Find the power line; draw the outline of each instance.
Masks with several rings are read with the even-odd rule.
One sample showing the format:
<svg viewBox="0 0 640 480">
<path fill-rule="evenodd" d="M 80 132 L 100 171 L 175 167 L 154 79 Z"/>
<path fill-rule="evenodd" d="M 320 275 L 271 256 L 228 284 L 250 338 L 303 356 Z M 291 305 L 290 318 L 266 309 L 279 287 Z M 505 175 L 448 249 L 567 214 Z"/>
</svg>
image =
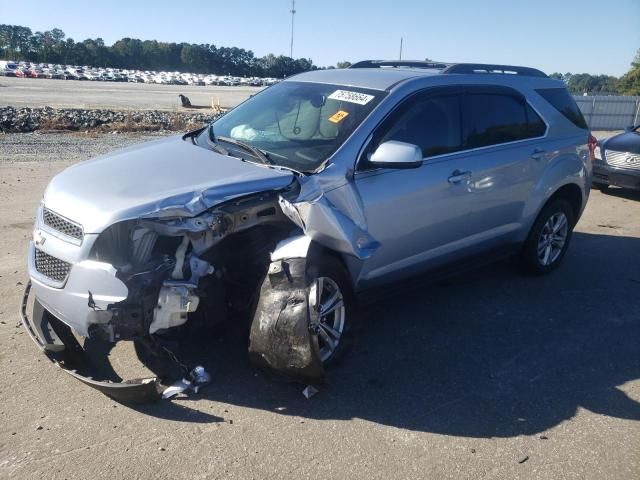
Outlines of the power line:
<svg viewBox="0 0 640 480">
<path fill-rule="evenodd" d="M 291 33 L 290 54 L 290 58 L 293 58 L 293 54 L 294 34 L 294 17 L 296 12 L 295 7 L 295 0 L 292 0 L 291 11 L 290 9 L 291 17 Z"/>
</svg>

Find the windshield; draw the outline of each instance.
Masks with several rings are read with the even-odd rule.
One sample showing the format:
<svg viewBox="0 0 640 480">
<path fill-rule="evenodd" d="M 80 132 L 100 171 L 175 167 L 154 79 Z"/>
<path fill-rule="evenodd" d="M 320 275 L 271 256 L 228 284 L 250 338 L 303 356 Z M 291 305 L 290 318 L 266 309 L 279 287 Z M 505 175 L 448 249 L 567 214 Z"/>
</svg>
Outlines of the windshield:
<svg viewBox="0 0 640 480">
<path fill-rule="evenodd" d="M 381 91 L 327 84 L 286 81 L 270 87 L 229 112 L 213 123 L 200 136 L 208 141 L 217 141 L 227 148 L 224 137 L 242 142 L 260 150 L 268 157 L 270 163 L 305 172 L 313 171 L 332 155 L 381 100 L 387 94 Z"/>
</svg>

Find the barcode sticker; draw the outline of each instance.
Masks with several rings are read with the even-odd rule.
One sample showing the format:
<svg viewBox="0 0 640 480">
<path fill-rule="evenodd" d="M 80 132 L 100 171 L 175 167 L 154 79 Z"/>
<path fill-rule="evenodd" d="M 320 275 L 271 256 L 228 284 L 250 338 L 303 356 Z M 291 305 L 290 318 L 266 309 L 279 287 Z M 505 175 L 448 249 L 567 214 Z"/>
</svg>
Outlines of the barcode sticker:
<svg viewBox="0 0 640 480">
<path fill-rule="evenodd" d="M 330 99 L 358 104 L 361 105 L 365 105 L 373 99 L 376 98 L 372 95 L 351 91 L 341 90 L 337 90 L 328 97 Z"/>
</svg>

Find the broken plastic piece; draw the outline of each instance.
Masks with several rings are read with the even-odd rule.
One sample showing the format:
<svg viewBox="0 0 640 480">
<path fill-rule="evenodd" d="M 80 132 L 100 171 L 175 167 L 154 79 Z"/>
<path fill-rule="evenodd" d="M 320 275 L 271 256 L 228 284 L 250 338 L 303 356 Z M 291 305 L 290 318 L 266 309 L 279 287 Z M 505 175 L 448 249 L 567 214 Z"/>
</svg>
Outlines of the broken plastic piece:
<svg viewBox="0 0 640 480">
<path fill-rule="evenodd" d="M 314 387 L 315 386 L 309 385 L 302 391 L 302 394 L 308 399 L 310 398 L 319 392 L 319 390 Z"/>
<path fill-rule="evenodd" d="M 32 323 L 27 314 L 27 304 L 32 283 L 28 281 L 25 288 L 20 313 L 22 323 L 28 335 L 43 352 L 48 359 L 65 372 L 89 386 L 98 390 L 117 401 L 128 403 L 143 403 L 158 400 L 163 387 L 157 377 L 130 380 L 121 382 L 99 381 L 88 375 L 84 375 L 74 368 L 72 358 L 67 358 L 67 354 L 71 352 L 78 354 L 84 353 L 82 348 L 72 335 L 64 335 L 60 337 L 61 332 L 70 332 L 70 328 L 49 315 L 44 313 L 44 309 L 39 308 L 41 315 Z M 54 331 L 49 330 L 49 325 L 52 320 L 59 326 L 59 330 L 55 331 L 55 326 L 51 325 Z"/>
<path fill-rule="evenodd" d="M 201 387 L 207 384 L 211 381 L 211 375 L 201 366 L 196 366 L 188 375 L 187 377 L 180 380 L 165 389 L 162 393 L 162 399 L 168 399 L 180 394 L 188 390 L 191 390 L 197 393 Z"/>
</svg>

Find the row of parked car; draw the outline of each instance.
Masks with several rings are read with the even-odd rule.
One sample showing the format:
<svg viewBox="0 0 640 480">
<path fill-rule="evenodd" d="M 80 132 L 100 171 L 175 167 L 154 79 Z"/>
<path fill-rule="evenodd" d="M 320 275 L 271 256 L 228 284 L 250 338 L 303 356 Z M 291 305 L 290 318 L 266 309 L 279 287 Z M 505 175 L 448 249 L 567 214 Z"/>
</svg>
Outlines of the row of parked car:
<svg viewBox="0 0 640 480">
<path fill-rule="evenodd" d="M 0 76 L 28 78 L 39 78 L 92 81 L 104 81 L 182 85 L 190 85 L 203 86 L 208 85 L 231 86 L 268 86 L 277 83 L 280 79 L 272 78 L 224 76 L 209 74 L 201 74 L 176 72 L 131 70 L 114 68 L 98 68 L 94 67 L 39 63 L 0 61 Z"/>
</svg>

